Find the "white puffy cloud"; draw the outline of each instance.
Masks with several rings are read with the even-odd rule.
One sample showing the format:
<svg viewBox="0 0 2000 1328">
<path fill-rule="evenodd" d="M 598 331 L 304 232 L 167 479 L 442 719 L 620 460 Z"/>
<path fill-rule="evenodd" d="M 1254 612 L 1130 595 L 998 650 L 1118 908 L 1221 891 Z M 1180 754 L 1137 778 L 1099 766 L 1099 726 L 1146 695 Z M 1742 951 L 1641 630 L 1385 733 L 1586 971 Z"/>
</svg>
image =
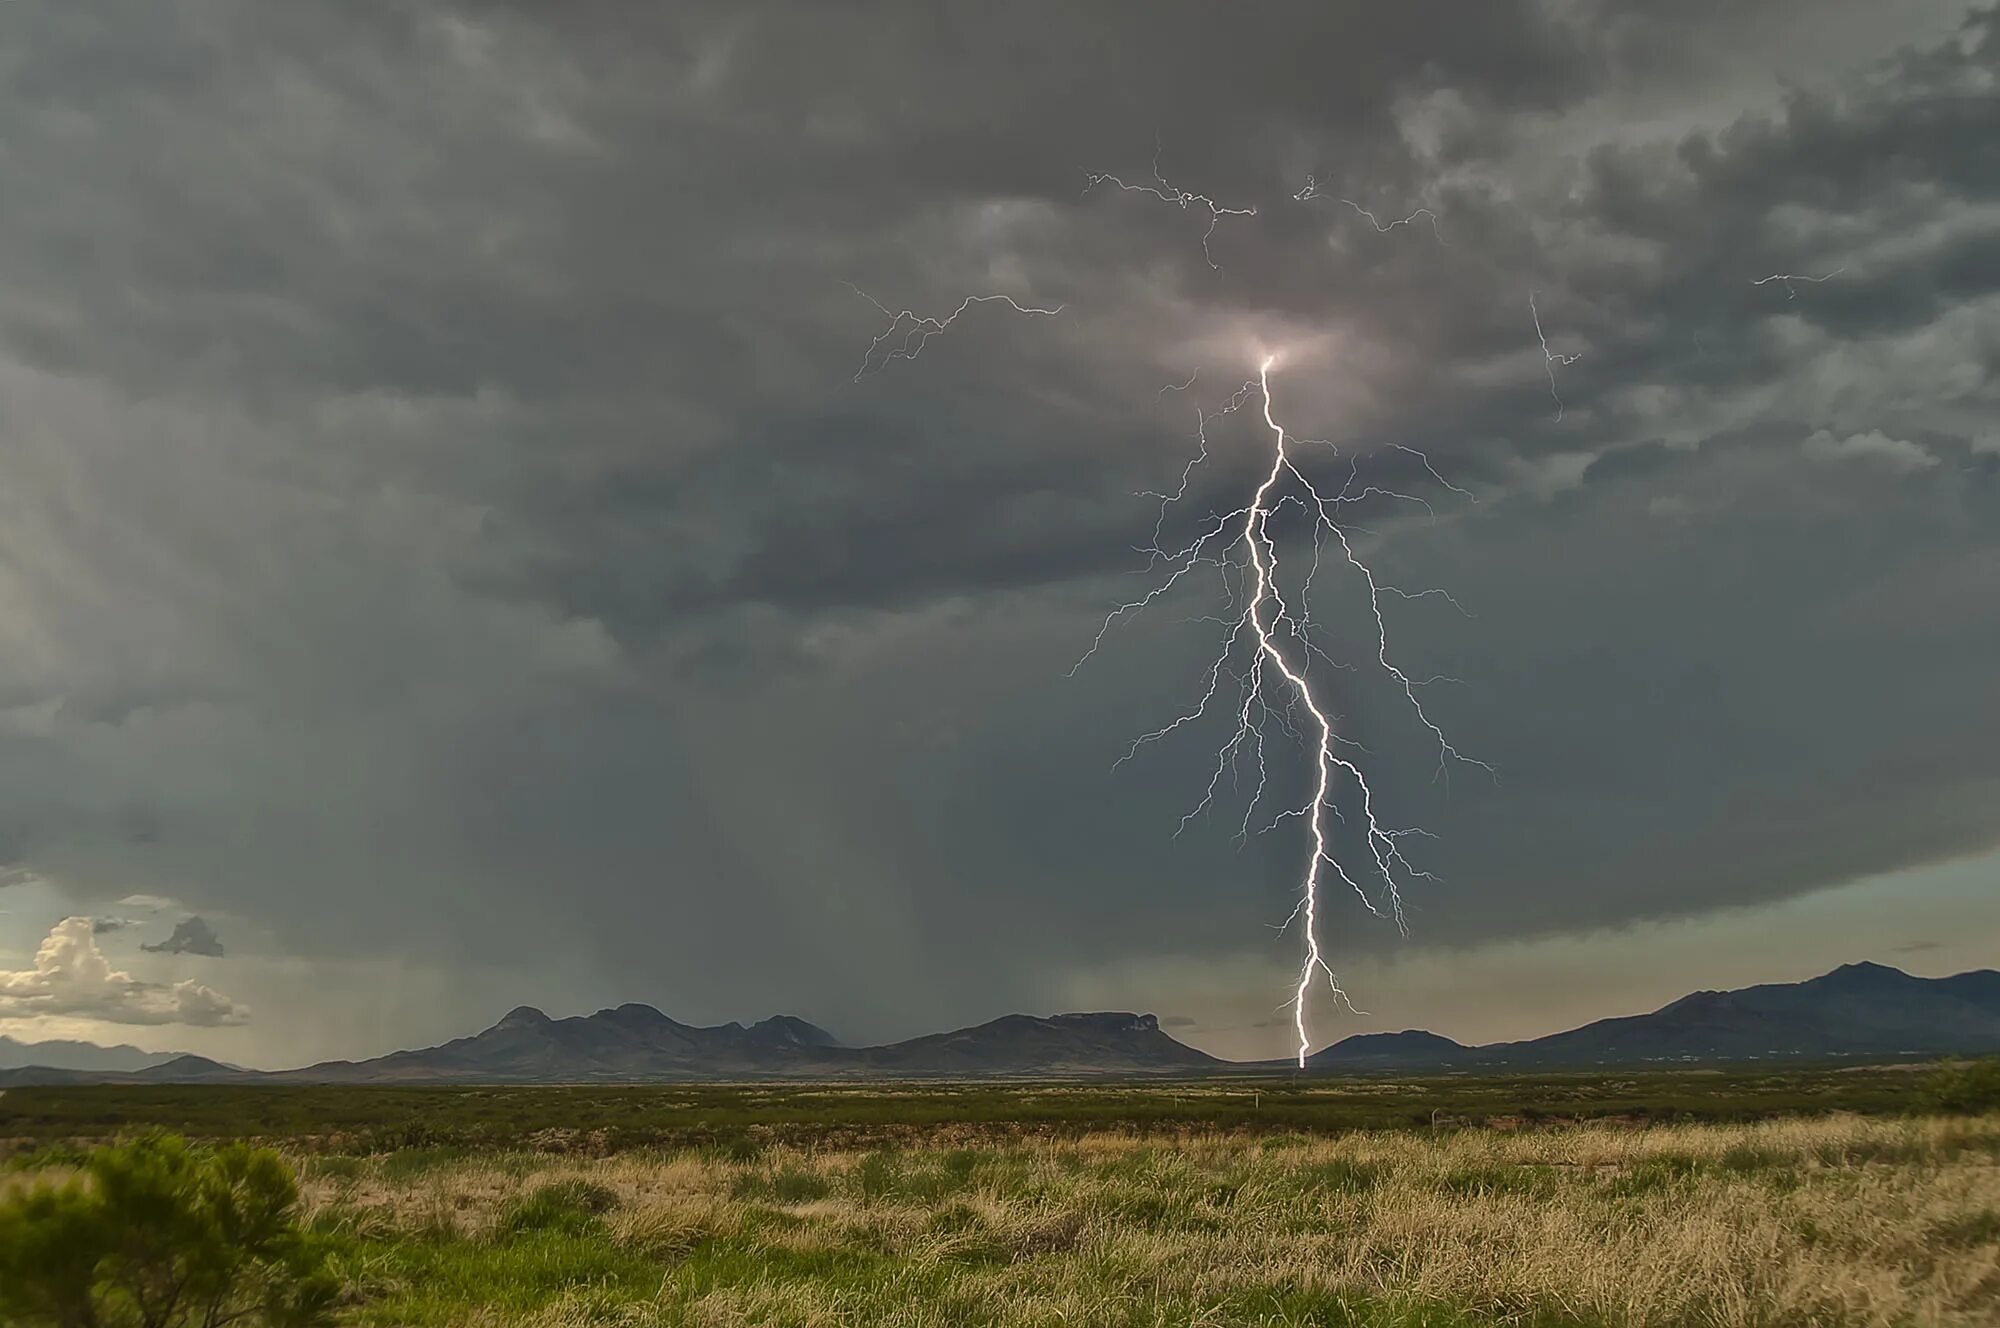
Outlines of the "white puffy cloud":
<svg viewBox="0 0 2000 1328">
<path fill-rule="evenodd" d="M 142 981 L 113 967 L 95 943 L 93 919 L 74 915 L 57 924 L 39 946 L 31 969 L 0 972 L 0 1019 L 56 1015 L 93 1018 L 112 1023 L 143 1025 L 178 1024 L 213 1026 L 246 1022 L 249 1010 L 219 992 L 191 979 L 165 984 Z"/>
<path fill-rule="evenodd" d="M 1909 473 L 1936 466 L 1939 459 L 1917 443 L 1891 437 L 1879 431 L 1868 431 L 1841 437 L 1823 429 L 1808 436 L 1803 449 L 1810 458 L 1826 461 L 1852 461 L 1883 465 L 1902 472 Z"/>
</svg>

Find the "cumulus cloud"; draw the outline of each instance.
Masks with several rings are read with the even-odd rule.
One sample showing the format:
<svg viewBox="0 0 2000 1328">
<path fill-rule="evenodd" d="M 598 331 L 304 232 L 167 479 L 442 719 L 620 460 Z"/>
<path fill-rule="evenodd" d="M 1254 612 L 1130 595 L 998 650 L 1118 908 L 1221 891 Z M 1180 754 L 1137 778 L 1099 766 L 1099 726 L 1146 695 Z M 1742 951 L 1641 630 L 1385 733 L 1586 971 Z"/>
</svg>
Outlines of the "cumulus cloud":
<svg viewBox="0 0 2000 1328">
<path fill-rule="evenodd" d="M 110 1023 L 141 1025 L 185 1024 L 203 1027 L 246 1022 L 248 1010 L 212 988 L 189 979 L 166 984 L 144 982 L 112 967 L 95 942 L 93 919 L 74 915 L 57 924 L 39 946 L 31 969 L 0 972 L 0 1018 L 66 1016 L 97 1019 Z"/>
<path fill-rule="evenodd" d="M 1803 448 L 1808 457 L 1823 461 L 1869 463 L 1907 473 L 1928 469 L 1939 464 L 1938 458 L 1919 444 L 1891 437 L 1877 430 L 1838 436 L 1828 430 L 1818 430 L 1806 439 Z"/>
<path fill-rule="evenodd" d="M 141 949 L 148 952 L 175 954 L 194 954 L 220 958 L 226 952 L 210 925 L 201 916 L 191 916 L 177 923 L 170 937 L 163 942 L 142 944 Z"/>
</svg>

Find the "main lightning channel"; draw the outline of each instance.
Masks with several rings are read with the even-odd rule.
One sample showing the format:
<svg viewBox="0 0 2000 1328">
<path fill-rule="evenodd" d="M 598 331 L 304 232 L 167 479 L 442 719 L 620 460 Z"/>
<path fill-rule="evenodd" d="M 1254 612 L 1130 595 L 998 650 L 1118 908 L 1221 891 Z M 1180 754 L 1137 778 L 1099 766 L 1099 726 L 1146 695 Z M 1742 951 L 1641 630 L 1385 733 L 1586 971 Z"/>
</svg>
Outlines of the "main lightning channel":
<svg viewBox="0 0 2000 1328">
<path fill-rule="evenodd" d="M 1273 597 L 1275 550 L 1268 533 L 1269 495 L 1288 467 L 1285 431 L 1274 418 L 1269 379 L 1273 358 L 1267 356 L 1260 365 L 1259 376 L 1263 420 L 1274 436 L 1273 465 L 1255 494 L 1243 521 L 1254 579 L 1248 619 L 1262 656 L 1269 659 L 1290 684 L 1298 701 L 1307 709 L 1317 729 L 1316 785 L 1308 817 L 1312 851 L 1302 889 L 1301 910 L 1306 953 L 1292 1003 L 1300 1069 L 1305 1067 L 1311 1046 L 1306 1023 L 1307 999 L 1315 976 L 1323 970 L 1336 992 L 1340 990 L 1337 978 L 1323 957 L 1318 938 L 1318 887 L 1323 864 L 1330 860 L 1324 819 L 1334 771 L 1334 729 L 1302 671 L 1295 670 L 1279 647 L 1261 610 Z"/>
</svg>

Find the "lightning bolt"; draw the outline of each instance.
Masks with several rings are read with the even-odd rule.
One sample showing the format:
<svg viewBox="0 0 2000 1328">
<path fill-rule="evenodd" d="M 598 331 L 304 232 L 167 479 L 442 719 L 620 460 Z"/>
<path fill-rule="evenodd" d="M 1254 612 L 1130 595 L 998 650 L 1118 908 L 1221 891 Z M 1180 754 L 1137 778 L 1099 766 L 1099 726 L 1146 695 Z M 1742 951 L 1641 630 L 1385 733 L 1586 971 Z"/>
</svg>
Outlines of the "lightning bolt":
<svg viewBox="0 0 2000 1328">
<path fill-rule="evenodd" d="M 1377 233 L 1385 234 L 1399 227 L 1409 225 L 1420 217 L 1426 218 L 1438 242 L 1444 244 L 1436 215 L 1432 210 L 1426 207 L 1417 208 L 1405 217 L 1386 223 L 1381 222 L 1373 212 L 1344 197 L 1339 197 L 1339 201 L 1367 220 Z M 1325 195 L 1313 175 L 1307 174 L 1305 186 L 1292 195 L 1296 201 L 1307 202 Z"/>
<path fill-rule="evenodd" d="M 1531 290 L 1529 294 L 1531 313 L 1544 358 L 1550 393 L 1557 406 L 1556 421 L 1562 421 L 1566 409 L 1557 389 L 1555 370 L 1559 367 L 1568 367 L 1581 358 L 1581 353 L 1563 354 L 1551 350 L 1540 320 L 1535 293 Z"/>
<path fill-rule="evenodd" d="M 909 309 L 893 311 L 850 282 L 848 288 L 875 307 L 890 322 L 870 343 L 852 380 L 858 382 L 873 368 L 881 368 L 897 360 L 915 360 L 931 339 L 943 333 L 973 305 L 999 302 L 1023 315 L 1052 317 L 1063 312 L 1064 305 L 1047 308 L 1019 304 L 1012 296 L 997 294 L 967 296 L 952 313 L 942 319 L 920 315 Z"/>
<path fill-rule="evenodd" d="M 1165 571 L 1145 595 L 1112 608 L 1070 675 L 1092 659 L 1114 626 L 1169 594 L 1198 569 L 1214 569 L 1222 579 L 1228 608 L 1204 619 L 1227 628 L 1195 708 L 1134 740 L 1113 767 L 1207 716 L 1232 683 L 1234 729 L 1220 748 L 1202 798 L 1182 817 L 1175 837 L 1213 804 L 1225 773 L 1235 780 L 1245 758 L 1254 761 L 1256 781 L 1236 837 L 1246 841 L 1269 787 L 1265 733 L 1273 725 L 1303 748 L 1312 766 L 1312 794 L 1259 826 L 1260 835 L 1295 817 L 1304 821 L 1309 843 L 1293 909 L 1279 930 L 1300 924 L 1305 950 L 1289 1002 L 1301 1069 L 1311 1052 L 1309 1018 L 1312 994 L 1322 980 L 1334 1003 L 1354 1008 L 1322 946 L 1323 890 L 1332 881 L 1350 889 L 1368 912 L 1407 931 L 1401 890 L 1408 881 L 1435 879 L 1404 855 L 1403 841 L 1429 832 L 1389 826 L 1377 816 L 1375 791 L 1353 753 L 1371 755 L 1343 734 L 1314 683 L 1316 666 L 1350 670 L 1315 642 L 1310 593 L 1329 542 L 1366 591 L 1375 634 L 1374 666 L 1395 684 L 1435 744 L 1438 779 L 1460 762 L 1492 773 L 1493 767 L 1458 751 L 1425 709 L 1421 689 L 1454 678 L 1414 678 L 1391 659 L 1384 600 L 1440 598 L 1464 611 L 1443 589 L 1408 591 L 1381 581 L 1358 553 L 1341 518 L 1345 506 L 1382 497 L 1431 509 L 1425 498 L 1363 481 L 1359 458 L 1349 458 L 1345 482 L 1331 492 L 1316 485 L 1294 453 L 1305 446 L 1340 451 L 1330 442 L 1295 437 L 1277 419 L 1271 380 L 1277 356 L 1264 356 L 1255 377 L 1244 382 L 1213 411 L 1195 410 L 1198 451 L 1184 466 L 1175 492 L 1143 495 L 1160 501 L 1146 570 Z M 1220 516 L 1210 513 L 1193 541 L 1170 551 L 1163 534 L 1170 510 L 1188 495 L 1195 471 L 1209 460 L 1209 425 L 1253 406 L 1271 440 L 1270 465 L 1246 504 Z M 1021 315 L 1053 316 L 1063 309 L 1022 305 L 1007 295 L 971 295 L 943 319 L 893 310 L 849 284 L 888 321 L 868 346 L 855 379 L 899 359 L 912 359 L 975 304 L 999 301 Z M 1209 244 L 1222 217 L 1256 215 L 1256 209 L 1225 207 L 1208 196 L 1175 187 L 1161 174 L 1156 140 L 1151 186 L 1097 171 L 1087 175 L 1086 194 L 1103 183 L 1208 215 L 1201 247 L 1211 269 L 1219 271 Z M 1312 558 L 1293 599 L 1283 590 L 1273 516 L 1295 506 L 1313 522 Z M 1426 207 L 1386 224 L 1351 200 L 1340 199 L 1382 234 L 1426 217 L 1441 244 L 1437 217 Z M 1550 350 L 1531 291 L 1530 304 L 1559 414 L 1563 410 L 1553 371 L 1579 358 Z M 1471 501 L 1474 496 L 1444 480 L 1421 451 L 1396 445 L 1442 487 Z M 1156 395 L 1189 392 L 1201 372 L 1198 368 L 1183 381 L 1166 383 Z M 1346 828 L 1344 849 L 1336 853 L 1330 817 Z M 1309 176 L 1299 201 L 1317 196 L 1317 185 Z"/>
<path fill-rule="evenodd" d="M 1361 766 L 1342 749 L 1359 747 L 1341 735 L 1310 679 L 1314 662 L 1344 669 L 1311 640 L 1310 587 L 1319 570 L 1323 539 L 1331 539 L 1367 591 L 1376 631 L 1375 662 L 1398 686 L 1436 743 L 1441 776 L 1453 761 L 1493 769 L 1457 751 L 1425 710 L 1418 691 L 1441 678 L 1414 679 L 1390 659 L 1383 599 L 1451 598 L 1441 590 L 1410 592 L 1382 582 L 1356 552 L 1338 515 L 1342 506 L 1380 496 L 1428 506 L 1420 497 L 1361 482 L 1358 461 L 1351 461 L 1344 486 L 1330 494 L 1318 488 L 1294 458 L 1293 448 L 1316 444 L 1292 436 L 1276 417 L 1270 380 L 1276 357 L 1265 357 L 1255 378 L 1244 382 L 1217 410 L 1197 415 L 1198 453 L 1184 468 L 1175 493 L 1149 495 L 1162 501 L 1148 564 L 1167 572 L 1147 594 L 1112 609 L 1072 674 L 1093 656 L 1115 624 L 1166 595 L 1199 567 L 1241 571 L 1248 582 L 1240 600 L 1231 592 L 1235 617 L 1214 619 L 1228 628 L 1195 708 L 1135 740 L 1116 765 L 1210 713 L 1228 676 L 1238 685 L 1234 730 L 1219 750 L 1206 790 L 1197 805 L 1184 815 L 1176 835 L 1212 804 L 1224 775 L 1235 771 L 1246 753 L 1255 759 L 1256 781 L 1238 836 L 1245 839 L 1266 792 L 1265 728 L 1272 722 L 1303 745 L 1313 766 L 1313 792 L 1301 805 L 1281 811 L 1264 830 L 1296 816 L 1305 820 L 1310 845 L 1296 906 L 1284 925 L 1300 922 L 1306 950 L 1290 1003 L 1302 1069 L 1311 1050 L 1308 1020 L 1311 993 L 1322 977 L 1334 1002 L 1354 1008 L 1321 946 L 1322 885 L 1330 878 L 1352 890 L 1369 912 L 1405 928 L 1401 883 L 1431 876 L 1410 864 L 1401 841 L 1427 832 L 1388 827 L 1377 818 L 1374 792 Z M 1246 505 L 1220 517 L 1211 516 L 1193 542 L 1174 550 L 1162 549 L 1161 531 L 1170 508 L 1187 495 L 1194 470 L 1209 459 L 1208 426 L 1254 403 L 1271 438 L 1271 464 Z M 1280 588 L 1278 545 L 1269 525 L 1273 515 L 1295 504 L 1315 521 L 1313 559 L 1294 606 Z M 1379 901 L 1333 850 L 1327 815 L 1345 821 L 1336 799 L 1343 782 L 1358 805 L 1353 830 Z M 1432 476 L 1437 474 L 1420 452 L 1404 447 Z M 1230 671 L 1231 660 L 1248 653 L 1240 673 Z"/>
<path fill-rule="evenodd" d="M 1843 273 L 1847 269 L 1844 265 L 1822 275 L 1816 276 L 1782 273 L 1777 273 L 1749 282 L 1754 287 L 1760 287 L 1775 282 L 1783 282 L 1788 294 L 1788 299 L 1796 299 L 1796 291 L 1792 284 L 1795 280 L 1816 284 L 1825 282 Z"/>
<path fill-rule="evenodd" d="M 1157 139 L 1152 164 L 1154 184 L 1130 183 L 1115 175 L 1105 172 L 1087 172 L 1084 193 L 1088 194 L 1100 184 L 1109 184 L 1122 191 L 1146 194 L 1188 211 L 1197 204 L 1206 210 L 1209 219 L 1201 238 L 1203 256 L 1211 269 L 1220 273 L 1223 268 L 1214 260 L 1210 247 L 1210 241 L 1221 219 L 1226 216 L 1254 216 L 1257 212 L 1256 207 L 1236 208 L 1223 206 L 1207 195 L 1179 189 L 1168 182 L 1159 168 L 1160 146 Z"/>
</svg>

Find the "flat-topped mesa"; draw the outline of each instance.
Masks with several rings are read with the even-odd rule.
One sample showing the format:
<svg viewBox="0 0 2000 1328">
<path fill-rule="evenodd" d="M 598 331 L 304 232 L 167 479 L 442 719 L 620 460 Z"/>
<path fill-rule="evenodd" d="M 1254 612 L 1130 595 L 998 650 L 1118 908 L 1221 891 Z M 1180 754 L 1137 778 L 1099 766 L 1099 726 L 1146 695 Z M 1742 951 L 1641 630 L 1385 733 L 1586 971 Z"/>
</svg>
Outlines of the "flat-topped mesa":
<svg viewBox="0 0 2000 1328">
<path fill-rule="evenodd" d="M 1074 1012 L 1049 1016 L 1048 1021 L 1052 1023 L 1089 1028 L 1109 1033 L 1159 1031 L 1158 1018 L 1152 1014 L 1137 1014 L 1129 1012 Z"/>
</svg>

